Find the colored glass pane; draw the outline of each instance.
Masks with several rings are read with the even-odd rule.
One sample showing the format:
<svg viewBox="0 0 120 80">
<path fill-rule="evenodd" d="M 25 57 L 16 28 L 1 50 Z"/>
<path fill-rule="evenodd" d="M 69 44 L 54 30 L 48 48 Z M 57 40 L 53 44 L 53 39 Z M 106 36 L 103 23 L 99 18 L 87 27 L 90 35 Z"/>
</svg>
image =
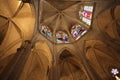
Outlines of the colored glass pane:
<svg viewBox="0 0 120 80">
<path fill-rule="evenodd" d="M 79 38 L 87 32 L 88 31 L 84 29 L 84 28 L 79 25 L 74 25 L 71 29 L 71 33 L 74 39 L 78 40 Z"/>
<path fill-rule="evenodd" d="M 66 33 L 62 31 L 58 31 L 56 34 L 57 43 L 69 43 L 69 39 L 67 34 Z"/>
<path fill-rule="evenodd" d="M 41 28 L 41 33 L 47 37 L 50 38 L 52 37 L 52 33 L 48 26 L 44 25 L 42 25 Z"/>
<path fill-rule="evenodd" d="M 92 17 L 93 11 L 93 6 L 81 6 L 80 10 L 79 11 L 79 16 L 81 21 L 90 26 L 91 24 Z"/>
</svg>

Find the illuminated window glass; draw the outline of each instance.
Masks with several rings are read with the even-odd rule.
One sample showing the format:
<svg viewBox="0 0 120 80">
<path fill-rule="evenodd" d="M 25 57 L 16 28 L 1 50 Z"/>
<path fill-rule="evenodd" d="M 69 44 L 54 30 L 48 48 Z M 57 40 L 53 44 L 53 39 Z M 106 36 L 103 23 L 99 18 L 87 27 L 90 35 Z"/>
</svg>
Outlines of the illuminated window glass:
<svg viewBox="0 0 120 80">
<path fill-rule="evenodd" d="M 86 24 L 91 25 L 91 20 L 90 20 L 85 17 L 84 18 L 83 16 L 82 21 L 84 21 Z"/>
<path fill-rule="evenodd" d="M 112 68 L 111 72 L 114 76 L 115 75 L 119 74 L 119 72 L 117 68 Z"/>
<path fill-rule="evenodd" d="M 91 25 L 91 21 L 93 12 L 93 6 L 81 6 L 80 11 L 79 9 L 79 14 L 80 20 L 84 22 L 86 24 L 90 26 Z"/>
<path fill-rule="evenodd" d="M 84 10 L 91 12 L 93 12 L 93 6 L 84 6 Z"/>
<path fill-rule="evenodd" d="M 62 31 L 58 31 L 56 34 L 57 43 L 69 43 L 69 39 L 67 34 L 66 33 Z"/>
<path fill-rule="evenodd" d="M 47 37 L 50 38 L 52 38 L 52 33 L 48 26 L 44 25 L 42 25 L 41 28 L 41 33 Z"/>
<path fill-rule="evenodd" d="M 74 25 L 71 29 L 71 33 L 74 39 L 78 40 L 79 38 L 87 32 L 88 31 L 84 29 L 84 28 L 79 25 Z"/>
</svg>

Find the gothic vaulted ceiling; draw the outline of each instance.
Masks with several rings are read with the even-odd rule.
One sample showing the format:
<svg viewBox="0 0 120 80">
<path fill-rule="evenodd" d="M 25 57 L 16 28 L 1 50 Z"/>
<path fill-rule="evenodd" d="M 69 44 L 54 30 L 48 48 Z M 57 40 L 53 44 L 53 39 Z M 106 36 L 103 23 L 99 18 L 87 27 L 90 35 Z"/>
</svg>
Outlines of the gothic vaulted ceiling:
<svg viewBox="0 0 120 80">
<path fill-rule="evenodd" d="M 84 33 L 82 32 L 87 33 L 85 32 L 84 31 L 89 29 L 92 23 L 91 22 L 92 18 L 93 10 L 94 3 L 91 2 L 82 2 L 78 0 L 79 1 L 73 1 L 69 0 L 65 1 L 65 0 L 60 1 L 56 0 L 41 0 L 40 5 L 40 28 L 41 30 L 41 25 L 45 25 L 49 27 L 51 32 L 52 32 L 53 36 L 59 31 L 61 31 L 65 32 L 68 36 L 70 40 L 71 41 L 67 41 L 67 42 L 71 42 L 78 39 L 83 34 Z M 74 32 L 75 27 L 76 27 L 79 25 L 78 29 L 75 31 Z M 45 32 L 42 33 L 45 34 Z M 85 7 L 90 7 L 88 8 Z M 72 30 L 73 27 L 73 32 Z M 85 3 L 85 5 L 83 4 Z M 75 26 L 76 24 L 77 26 Z M 59 36 L 60 38 L 60 35 Z M 59 44 L 59 41 L 58 42 Z"/>
<path fill-rule="evenodd" d="M 79 23 L 79 16 L 78 14 L 79 8 L 78 8 L 80 4 L 80 2 L 76 1 L 63 1 L 65 2 L 61 1 L 52 1 L 54 2 L 50 1 L 43 1 L 41 2 L 42 12 L 42 18 L 41 23 L 44 23 L 48 25 L 53 31 L 53 32 L 56 31 L 60 30 L 67 31 L 69 34 L 69 30 L 71 26 L 77 23 Z"/>
</svg>

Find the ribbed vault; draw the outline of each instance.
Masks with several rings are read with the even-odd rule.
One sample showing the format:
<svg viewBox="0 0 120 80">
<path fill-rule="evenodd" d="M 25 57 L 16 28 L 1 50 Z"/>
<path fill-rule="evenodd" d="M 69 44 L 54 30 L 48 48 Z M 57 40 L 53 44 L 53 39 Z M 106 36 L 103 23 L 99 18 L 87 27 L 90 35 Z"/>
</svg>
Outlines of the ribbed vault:
<svg viewBox="0 0 120 80">
<path fill-rule="evenodd" d="M 41 4 L 40 7 L 40 24 L 44 24 L 47 25 L 52 31 L 54 35 L 56 32 L 61 30 L 62 31 L 68 32 L 67 33 L 70 37 L 71 35 L 71 27 L 74 25 L 79 24 L 84 25 L 82 24 L 81 24 L 79 16 L 79 12 L 81 4 L 81 1 L 59 1 L 53 0 L 55 1 L 51 0 L 43 0 L 39 3 Z M 89 29 L 89 27 L 85 26 L 81 26 L 84 27 L 86 28 L 84 29 Z"/>
<path fill-rule="evenodd" d="M 94 1 L 86 0 L 60 0 L 62 1 L 56 0 L 31 0 L 31 4 L 35 4 L 35 9 L 30 9 L 34 7 L 28 3 L 24 3 L 19 0 L 0 0 L 0 73 L 0 77 L 7 78 L 11 79 L 9 75 L 13 76 L 14 80 L 16 78 L 14 76 L 18 76 L 19 80 L 108 80 L 113 79 L 110 73 L 110 70 L 113 66 L 119 69 L 120 65 L 120 57 L 119 59 L 120 53 L 119 47 L 120 41 L 120 6 L 116 6 L 111 2 L 115 0 L 92 0 Z M 95 16 L 92 17 L 93 22 L 89 30 L 90 26 L 87 26 L 81 23 L 79 14 L 80 6 L 85 4 L 86 5 L 90 3 L 96 2 L 94 10 Z M 84 28 L 89 32 L 80 39 L 76 41 L 71 34 L 71 30 L 72 26 L 76 24 Z M 60 44 L 54 43 L 56 38 L 56 33 L 60 31 L 65 32 L 72 41 L 68 44 Z M 40 32 L 41 25 L 47 25 L 53 33 L 52 38 L 44 37 L 46 35 L 41 35 Z M 26 39 L 28 43 L 20 48 L 20 46 Z M 18 52 L 23 53 L 22 57 L 17 55 Z M 64 49 L 60 54 L 59 53 L 60 49 Z M 20 63 L 16 60 L 18 56 Z M 72 53 L 72 49 L 76 53 Z M 35 16 L 36 18 L 36 25 L 35 22 Z M 28 56 L 25 59 L 24 56 Z M 116 39 L 118 41 L 115 43 Z M 83 44 L 85 40 L 85 45 Z M 29 0 L 25 0 L 29 2 Z M 15 61 L 11 61 L 15 59 Z M 13 65 L 9 64 L 12 63 Z M 39 33 L 38 30 L 36 30 L 39 29 Z"/>
<path fill-rule="evenodd" d="M 120 6 L 113 6 L 113 7 L 108 9 L 101 14 L 99 16 L 98 20 L 99 24 L 98 22 L 99 27 L 104 33 L 105 34 L 116 40 L 120 40 L 120 32 L 119 34 L 120 30 L 120 23 L 119 25 L 120 21 L 120 16 L 117 14 L 119 14 Z"/>
<path fill-rule="evenodd" d="M 29 4 L 21 2 L 22 1 L 12 0 L 11 1 L 5 0 L 1 0 L 0 3 L 0 23 L 1 21 L 0 28 L 0 50 L 1 54 L 0 54 L 2 57 L 5 52 L 6 54 L 6 51 L 12 50 L 10 49 L 14 47 L 12 46 L 16 46 L 17 48 L 18 44 L 20 48 L 20 43 L 23 43 L 21 42 L 27 39 L 31 39 L 34 29 L 34 14 L 35 13 L 31 12 L 32 5 L 31 7 Z M 16 49 L 15 48 L 14 52 L 10 52 L 12 53 L 15 53 Z M 26 23 L 27 21 L 31 23 Z"/>
<path fill-rule="evenodd" d="M 60 72 L 60 80 L 72 80 L 70 79 L 77 80 L 87 80 L 87 77 L 85 73 L 83 72 L 81 64 L 79 60 L 80 59 L 76 59 L 78 58 L 76 57 L 69 52 L 68 50 L 64 50 L 61 54 L 59 58 L 59 66 L 60 70 L 59 68 Z"/>
<path fill-rule="evenodd" d="M 90 64 L 96 72 L 96 73 L 100 75 L 101 79 L 105 79 L 112 78 L 110 77 L 111 75 L 110 74 L 109 67 L 112 66 L 120 67 L 120 63 L 119 65 L 120 59 L 118 57 L 119 53 L 118 53 L 112 49 L 108 46 L 106 45 L 102 42 L 98 40 L 90 40 L 86 41 L 86 45 L 85 43 L 86 49 L 86 56 Z"/>
<path fill-rule="evenodd" d="M 50 67 L 51 67 L 52 63 L 52 58 L 50 50 L 48 46 L 45 42 L 37 42 L 35 45 L 35 46 L 32 51 L 27 61 L 21 76 L 20 79 L 21 80 L 47 80 L 47 72 Z"/>
<path fill-rule="evenodd" d="M 71 25 L 72 24 L 79 23 L 79 17 L 77 13 L 78 13 L 79 8 L 76 8 L 80 5 L 77 5 L 81 2 L 75 1 L 63 1 L 65 2 L 61 1 L 45 1 L 45 0 L 41 2 L 41 8 L 42 14 L 41 19 L 41 23 L 45 23 L 45 24 L 49 25 L 50 28 L 52 28 L 53 32 L 60 30 L 61 30 L 69 32 L 69 27 L 70 29 Z M 74 14 L 68 15 L 67 15 L 69 12 L 70 14 L 70 12 Z M 72 20 L 74 19 L 77 21 Z M 48 13 L 50 14 L 45 14 Z M 70 24 L 68 23 L 72 23 Z"/>
<path fill-rule="evenodd" d="M 18 12 L 20 6 L 21 7 L 22 6 L 22 3 L 16 1 L 13 1 L 15 3 L 15 5 L 13 5 L 11 3 L 8 6 L 10 6 L 10 7 L 6 7 L 3 5 L 2 4 L 8 4 L 8 3 L 6 3 L 6 1 L 4 0 L 1 3 L 2 3 L 1 6 L 2 8 L 1 8 L 1 12 L 0 12 L 0 21 L 2 24 L 0 24 L 0 33 L 2 34 L 0 35 L 0 39 L 2 39 L 0 41 L 1 44 L 5 37 L 5 36 L 7 33 L 9 27 L 11 26 L 11 23 L 17 30 L 20 37 L 23 37 L 22 33 L 20 29 L 18 26 L 12 19 L 16 13 L 16 12 Z M 8 10 L 11 10 L 11 11 L 8 11 Z M 11 7 L 11 5 L 13 6 Z M 3 2 L 3 3 L 2 3 Z"/>
<path fill-rule="evenodd" d="M 29 4 L 21 2 L 20 0 L 0 0 L 0 74 L 2 74 L 2 71 L 7 67 L 9 63 L 13 58 L 13 57 L 16 53 L 17 52 L 17 48 L 19 48 L 24 41 L 25 40 L 31 39 L 34 29 L 34 24 L 35 20 L 34 17 L 34 13 L 31 8 L 33 7 L 29 5 Z"/>
</svg>

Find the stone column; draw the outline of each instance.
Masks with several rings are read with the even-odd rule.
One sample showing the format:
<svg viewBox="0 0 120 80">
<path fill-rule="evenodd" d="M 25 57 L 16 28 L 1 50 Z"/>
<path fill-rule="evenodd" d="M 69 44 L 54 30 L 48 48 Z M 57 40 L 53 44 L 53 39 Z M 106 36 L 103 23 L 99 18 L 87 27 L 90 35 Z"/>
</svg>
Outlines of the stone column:
<svg viewBox="0 0 120 80">
<path fill-rule="evenodd" d="M 22 48 L 17 49 L 17 52 L 8 64 L 0 75 L 0 80 L 18 80 L 22 72 L 26 62 L 31 51 L 31 48 L 32 46 L 30 41 L 25 41 L 21 47 Z"/>
</svg>

